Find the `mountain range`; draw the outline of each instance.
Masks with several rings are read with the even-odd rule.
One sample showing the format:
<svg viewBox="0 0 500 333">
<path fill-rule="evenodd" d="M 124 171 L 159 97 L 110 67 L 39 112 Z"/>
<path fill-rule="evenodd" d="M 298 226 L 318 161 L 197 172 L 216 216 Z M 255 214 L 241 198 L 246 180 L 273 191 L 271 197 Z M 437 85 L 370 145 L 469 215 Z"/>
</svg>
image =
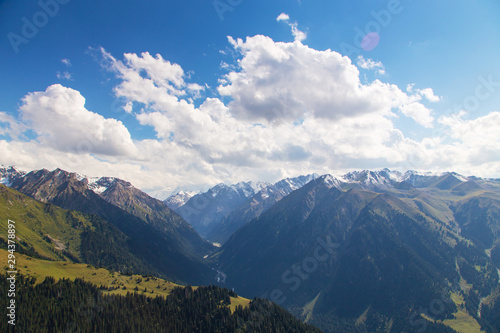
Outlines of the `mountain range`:
<svg viewBox="0 0 500 333">
<path fill-rule="evenodd" d="M 351 331 L 379 331 L 408 326 L 409 318 L 425 314 L 422 310 L 437 302 L 443 306 L 432 315 L 433 321 L 451 322 L 465 309 L 471 320 L 495 332 L 495 319 L 478 315 L 482 308 L 497 308 L 500 300 L 498 254 L 500 246 L 500 181 L 472 177 L 466 178 L 454 173 L 446 173 L 439 175 L 424 175 L 412 172 L 404 174 L 383 170 L 379 172 L 366 171 L 348 174 L 340 179 L 327 175 L 314 180 L 282 199 L 258 217 L 235 232 L 213 257 L 226 277 L 226 283 L 242 294 L 266 297 L 288 308 L 299 317 L 327 331 L 335 331 L 342 327 Z M 331 318 L 337 319 L 333 324 Z"/>
<path fill-rule="evenodd" d="M 500 180 L 463 176 L 453 172 L 436 173 L 388 170 L 352 172 L 339 177 L 315 174 L 282 180 L 274 184 L 247 182 L 231 185 L 220 184 L 204 193 L 181 193 L 162 202 L 151 197 L 126 181 L 115 178 L 90 178 L 61 170 L 39 170 L 26 173 L 12 168 L 2 167 L 0 173 L 1 190 L 4 219 L 13 217 L 26 223 L 28 231 L 20 242 L 23 253 L 37 258 L 87 263 L 120 271 L 140 271 L 183 283 L 218 284 L 248 298 L 266 298 L 282 306 L 298 318 L 327 332 L 459 332 L 500 332 Z M 220 242 L 221 246 L 213 246 L 210 242 Z"/>
<path fill-rule="evenodd" d="M 150 197 L 127 182 L 114 178 L 89 179 L 76 173 L 72 173 L 58 169 L 50 171 L 44 169 L 25 173 L 20 172 L 16 173 L 14 168 L 2 168 L 1 180 L 14 189 L 40 202 L 53 204 L 64 209 L 72 210 L 97 216 L 108 222 L 126 236 L 127 243 L 132 253 L 136 256 L 156 273 L 173 281 L 195 283 L 199 284 L 208 283 L 212 280 L 212 272 L 203 262 L 203 256 L 209 254 L 213 246 L 201 238 L 191 226 L 162 202 Z"/>
<path fill-rule="evenodd" d="M 180 204 L 182 198 L 186 198 L 184 193 L 174 195 L 166 199 L 166 203 L 194 227 L 203 236 L 211 241 L 221 243 L 225 242 L 234 231 L 257 216 L 282 198 L 319 176 L 315 174 L 310 175 L 284 179 L 274 184 L 262 182 L 242 182 L 232 185 L 219 184 L 205 192 L 191 196 L 184 204 Z"/>
</svg>

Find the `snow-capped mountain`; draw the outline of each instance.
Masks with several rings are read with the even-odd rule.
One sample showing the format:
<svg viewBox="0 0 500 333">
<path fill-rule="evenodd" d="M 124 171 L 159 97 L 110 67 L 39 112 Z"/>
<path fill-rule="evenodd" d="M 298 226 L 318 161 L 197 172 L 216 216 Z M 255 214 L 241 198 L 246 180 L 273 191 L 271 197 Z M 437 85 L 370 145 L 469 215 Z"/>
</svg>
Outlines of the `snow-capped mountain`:
<svg viewBox="0 0 500 333">
<path fill-rule="evenodd" d="M 374 190 L 380 190 L 393 188 L 403 184 L 417 188 L 432 186 L 447 177 L 450 177 L 448 181 L 452 181 L 457 184 L 463 182 L 467 182 L 471 179 L 458 174 L 454 172 L 443 172 L 439 173 L 431 172 L 422 172 L 410 170 L 403 173 L 403 172 L 386 169 L 376 171 L 366 170 L 350 172 L 342 176 L 339 180 L 343 183 L 342 188 L 346 189 L 355 185 L 365 189 Z"/>
<path fill-rule="evenodd" d="M 180 191 L 175 194 L 172 195 L 163 201 L 167 204 L 168 208 L 169 207 L 174 210 L 175 210 L 181 206 L 182 206 L 191 198 L 195 195 L 197 194 L 197 192 L 191 191 Z"/>
<path fill-rule="evenodd" d="M 118 178 L 110 177 L 96 177 L 88 178 L 86 177 L 82 180 L 85 180 L 88 184 L 88 188 L 97 194 L 100 194 L 106 191 L 117 179 Z"/>
<path fill-rule="evenodd" d="M 211 228 L 206 233 L 206 237 L 211 240 L 222 243 L 226 241 L 236 230 L 258 216 L 277 202 L 294 191 L 302 187 L 310 181 L 319 177 L 318 173 L 291 178 L 287 178 L 270 185 L 264 187 L 247 200 L 244 204 L 230 212 L 222 219 L 213 224 Z M 331 177 L 332 184 L 337 183 Z"/>
<path fill-rule="evenodd" d="M 377 171 L 366 170 L 358 171 L 354 171 L 346 174 L 341 177 L 341 181 L 345 183 L 354 183 L 359 185 L 363 187 L 384 186 L 390 186 L 397 182 L 402 182 L 405 178 L 405 174 L 398 171 L 392 171 L 388 169 L 385 169 Z"/>
<path fill-rule="evenodd" d="M 10 186 L 11 184 L 16 178 L 24 176 L 26 172 L 17 168 L 13 166 L 8 166 L 0 165 L 0 184 L 3 184 L 7 186 Z"/>
<path fill-rule="evenodd" d="M 212 228 L 213 224 L 218 222 L 231 212 L 240 206 L 257 192 L 270 184 L 263 182 L 251 182 L 241 182 L 236 184 L 228 185 L 221 183 L 211 188 L 205 192 L 196 194 L 188 199 L 184 204 L 174 208 L 176 202 L 184 200 L 181 194 L 180 196 L 174 195 L 165 201 L 175 203 L 170 207 L 173 209 L 194 227 L 201 235 L 206 237 L 208 231 Z"/>
<path fill-rule="evenodd" d="M 282 197 L 287 195 L 293 191 L 298 189 L 308 183 L 312 180 L 317 178 L 320 176 L 317 174 L 308 174 L 310 175 L 305 175 L 293 178 L 287 178 L 280 181 L 272 185 L 267 186 L 260 191 L 257 195 L 259 195 L 264 199 L 268 198 L 274 194 L 278 194 Z"/>
</svg>

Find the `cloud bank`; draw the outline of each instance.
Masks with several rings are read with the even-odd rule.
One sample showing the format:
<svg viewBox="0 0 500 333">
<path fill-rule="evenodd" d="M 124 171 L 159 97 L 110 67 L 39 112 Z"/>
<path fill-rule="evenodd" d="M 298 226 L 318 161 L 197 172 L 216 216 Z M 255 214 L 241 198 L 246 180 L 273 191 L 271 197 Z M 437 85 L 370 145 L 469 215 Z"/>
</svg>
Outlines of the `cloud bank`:
<svg viewBox="0 0 500 333">
<path fill-rule="evenodd" d="M 44 91 L 28 93 L 21 102 L 18 120 L 0 112 L 0 152 L 3 164 L 14 164 L 24 168 L 60 167 L 91 175 L 114 175 L 131 181 L 140 188 L 155 190 L 189 184 L 214 184 L 222 181 L 233 182 L 257 179 L 272 181 L 285 177 L 313 172 L 334 173 L 352 169 L 391 167 L 405 169 L 452 170 L 468 174 L 491 176 L 500 174 L 500 112 L 493 112 L 475 119 L 468 119 L 466 114 L 439 116 L 429 105 L 441 101 L 431 88 L 417 89 L 410 85 L 403 91 L 397 86 L 377 79 L 363 84 L 360 79 L 360 70 L 384 70 L 383 65 L 370 59 L 359 59 L 354 65 L 348 57 L 331 50 L 316 50 L 301 43 L 300 37 L 289 43 L 277 42 L 266 36 L 258 35 L 244 39 L 227 38 L 239 58 L 220 78 L 216 94 L 200 100 L 206 83 L 193 82 L 180 65 L 170 62 L 159 55 L 126 53 L 121 61 L 103 49 L 97 50 L 103 67 L 118 80 L 113 92 L 124 104 L 124 112 L 137 120 L 140 125 L 153 128 L 155 136 L 147 139 L 134 139 L 125 125 L 120 121 L 86 109 L 84 97 L 78 91 L 58 84 L 50 86 Z M 414 129 L 433 129 L 431 136 L 416 141 L 394 125 L 397 118 L 406 118 L 414 123 Z M 22 139 L 19 134 L 29 128 L 36 135 L 33 140 Z M 278 21 L 289 21 L 287 14 L 280 14 Z"/>
</svg>

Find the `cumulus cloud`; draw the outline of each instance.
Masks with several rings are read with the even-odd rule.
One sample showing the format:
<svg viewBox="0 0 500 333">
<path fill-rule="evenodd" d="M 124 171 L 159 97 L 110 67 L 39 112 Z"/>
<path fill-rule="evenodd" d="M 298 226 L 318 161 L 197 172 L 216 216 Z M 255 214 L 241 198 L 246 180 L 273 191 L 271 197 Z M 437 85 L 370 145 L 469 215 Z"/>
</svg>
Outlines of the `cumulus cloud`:
<svg viewBox="0 0 500 333">
<path fill-rule="evenodd" d="M 421 99 L 420 95 L 407 95 L 396 86 L 376 80 L 369 84 L 361 84 L 358 69 L 349 58 L 331 50 L 318 51 L 300 43 L 289 43 L 275 42 L 269 37 L 258 35 L 245 40 L 229 38 L 230 43 L 240 52 L 243 58 L 238 61 L 239 68 L 227 74 L 218 89 L 221 95 L 230 97 L 234 100 L 228 105 L 235 116 L 243 119 L 268 122 L 300 119 L 308 115 L 332 120 L 372 113 L 389 115 L 392 109 Z"/>
<path fill-rule="evenodd" d="M 17 139 L 27 128 L 23 124 L 18 122 L 15 118 L 5 112 L 0 112 L 0 136 L 7 136 L 12 139 Z"/>
<path fill-rule="evenodd" d="M 78 91 L 56 84 L 48 87 L 45 91 L 30 93 L 23 98 L 23 103 L 19 110 L 22 118 L 38 135 L 39 141 L 56 149 L 64 151 L 80 152 L 110 155 L 126 155 L 135 149 L 130 134 L 127 129 L 121 122 L 114 119 L 106 119 L 98 114 L 85 109 L 85 99 Z"/>
<path fill-rule="evenodd" d="M 414 93 L 419 96 L 421 97 L 425 97 L 429 102 L 433 102 L 433 103 L 441 101 L 441 97 L 434 94 L 434 92 L 432 88 L 418 89 L 414 89 L 414 84 L 410 84 L 408 85 L 407 86 L 406 91 L 410 93 Z"/>
<path fill-rule="evenodd" d="M 58 85 L 50 86 L 44 91 L 27 94 L 20 109 L 21 118 L 37 135 L 36 141 L 0 140 L 0 152 L 4 162 L 33 168 L 44 167 L 50 168 L 61 167 L 91 175 L 114 175 L 131 181 L 142 189 L 155 189 L 190 184 L 213 184 L 223 181 L 259 180 L 274 181 L 284 177 L 314 172 L 325 173 L 356 168 L 450 169 L 482 175 L 500 173 L 499 112 L 494 112 L 479 118 L 466 120 L 464 115 L 437 118 L 424 103 L 437 103 L 440 99 L 431 88 L 418 89 L 411 85 L 403 92 L 398 86 L 377 80 L 362 84 L 358 67 L 376 70 L 384 67 L 373 60 L 359 59 L 354 65 L 348 57 L 330 50 L 319 51 L 297 42 L 286 43 L 273 41 L 270 37 L 256 35 L 245 40 L 229 38 L 230 45 L 236 53 L 237 59 L 234 64 L 228 64 L 217 89 L 220 95 L 213 95 L 195 104 L 192 99 L 200 98 L 205 91 L 206 84 L 191 81 L 191 76 L 179 65 L 166 60 L 160 55 L 126 53 L 121 60 L 102 49 L 98 50 L 104 67 L 118 79 L 114 92 L 126 112 L 134 116 L 140 124 L 154 129 L 154 137 L 134 142 L 127 129 L 120 121 L 105 118 L 85 108 L 85 99 L 78 91 Z M 419 140 L 409 139 L 392 121 L 399 115 L 413 118 L 419 126 L 429 128 L 438 124 L 432 135 Z M 2 135 L 19 125 L 5 113 L 0 113 L 0 128 L 5 124 Z M 290 20 L 284 16 L 279 20 Z"/>
<path fill-rule="evenodd" d="M 124 60 L 118 60 L 105 51 L 101 50 L 106 66 L 122 80 L 114 90 L 118 97 L 127 99 L 127 103 L 140 103 L 143 111 L 135 115 L 141 125 L 154 127 L 157 139 L 153 156 L 159 156 L 158 151 L 164 151 L 172 164 L 183 165 L 194 174 L 212 175 L 216 178 L 240 176 L 247 179 L 255 178 L 252 174 L 261 175 L 269 170 L 281 174 L 308 172 L 312 169 L 326 172 L 333 169 L 354 167 L 361 160 L 384 165 L 406 158 L 404 153 L 395 152 L 404 137 L 394 126 L 390 119 L 396 110 L 406 105 L 419 105 L 420 95 L 403 93 L 397 86 L 375 81 L 367 86 L 360 83 L 358 70 L 348 58 L 330 50 L 318 51 L 298 43 L 281 43 L 264 36 L 255 36 L 243 41 L 229 38 L 230 43 L 240 56 L 236 65 L 222 79 L 217 91 L 233 100 L 226 105 L 218 98 L 208 98 L 198 107 L 189 101 L 191 86 L 203 87 L 190 81 L 180 66 L 167 62 L 159 56 L 151 57 L 147 53 L 140 56 L 126 53 Z M 155 72 L 165 65 L 176 70 L 159 78 Z M 146 58 L 149 66 L 143 65 Z M 178 93 L 181 88 L 186 93 Z"/>
<path fill-rule="evenodd" d="M 283 21 L 287 22 L 289 19 L 289 15 L 284 13 L 281 13 L 276 19 L 279 23 L 279 21 Z"/>
<path fill-rule="evenodd" d="M 403 105 L 400 108 L 403 114 L 415 120 L 419 124 L 427 128 L 432 128 L 434 119 L 431 115 L 431 111 L 423 105 L 419 103 L 414 102 L 414 103 Z"/>
<path fill-rule="evenodd" d="M 438 121 L 448 129 L 447 133 L 450 138 L 454 139 L 453 145 L 463 151 L 470 152 L 462 162 L 468 164 L 480 164 L 489 161 L 500 161 L 500 131 L 497 130 L 500 128 L 500 112 L 492 112 L 484 116 L 468 120 L 464 119 L 465 114 L 463 113 L 457 115 L 441 117 Z M 459 152 L 456 154 L 463 159 L 464 154 Z"/>
<path fill-rule="evenodd" d="M 428 101 L 433 102 L 437 102 L 441 100 L 441 98 L 440 97 L 435 95 L 432 88 L 424 88 L 426 89 L 422 89 L 418 90 L 418 92 L 421 96 L 425 97 Z"/>
</svg>

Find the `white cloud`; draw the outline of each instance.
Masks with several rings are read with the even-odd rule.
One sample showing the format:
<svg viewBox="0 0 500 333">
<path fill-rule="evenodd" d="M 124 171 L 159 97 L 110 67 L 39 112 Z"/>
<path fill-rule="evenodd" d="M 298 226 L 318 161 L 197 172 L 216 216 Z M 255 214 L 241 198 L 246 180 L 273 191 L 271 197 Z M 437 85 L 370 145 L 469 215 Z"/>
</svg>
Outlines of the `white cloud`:
<svg viewBox="0 0 500 333">
<path fill-rule="evenodd" d="M 13 139 L 17 139 L 26 129 L 26 127 L 22 124 L 18 122 L 15 118 L 8 114 L 0 111 L 0 135 L 4 136 L 8 136 Z"/>
<path fill-rule="evenodd" d="M 61 62 L 68 67 L 72 66 L 71 65 L 71 63 L 70 59 L 68 59 L 64 58 L 66 59 L 61 59 Z"/>
<path fill-rule="evenodd" d="M 464 113 L 455 116 L 441 117 L 438 121 L 448 129 L 448 134 L 450 138 L 455 139 L 454 144 L 459 143 L 460 148 L 467 152 L 472 153 L 473 158 L 467 161 L 469 163 L 476 163 L 484 161 L 489 161 L 493 160 L 500 161 L 500 112 L 492 112 L 484 116 L 469 120 L 464 120 Z M 459 153 L 458 156 L 464 156 Z"/>
<path fill-rule="evenodd" d="M 56 77 L 61 80 L 63 79 L 71 81 L 72 79 L 72 74 L 66 71 L 62 72 L 62 73 L 58 71 L 56 74 Z"/>
<path fill-rule="evenodd" d="M 441 100 L 441 97 L 435 95 L 432 88 L 424 88 L 426 89 L 422 89 L 418 90 L 418 92 L 421 96 L 425 97 L 428 101 L 433 102 L 437 102 Z"/>
<path fill-rule="evenodd" d="M 433 102 L 433 103 L 441 101 L 441 97 L 434 94 L 434 92 L 432 88 L 418 89 L 414 89 L 415 84 L 408 84 L 406 90 L 409 93 L 414 93 L 422 97 L 425 97 L 429 102 Z"/>
<path fill-rule="evenodd" d="M 289 19 L 289 15 L 284 13 L 282 13 L 275 19 L 279 22 L 280 21 L 288 21 Z"/>
<path fill-rule="evenodd" d="M 135 148 L 128 130 L 121 122 L 114 119 L 106 119 L 98 114 L 85 109 L 85 99 L 78 91 L 56 84 L 48 87 L 44 92 L 34 92 L 25 96 L 20 111 L 22 119 L 29 124 L 38 135 L 38 140 L 44 144 L 62 151 L 69 151 L 77 153 L 91 153 L 107 155 L 126 155 L 131 153 Z"/>
<path fill-rule="evenodd" d="M 282 21 L 286 23 L 290 26 L 293 37 L 294 35 L 295 41 L 301 42 L 307 38 L 307 34 L 304 32 L 299 30 L 298 27 L 298 23 L 296 22 L 290 23 L 289 20 L 289 15 L 284 13 L 282 13 L 275 19 L 279 22 Z"/>
<path fill-rule="evenodd" d="M 297 120 L 309 115 L 319 118 L 336 119 L 370 113 L 389 115 L 393 108 L 416 101 L 422 97 L 407 95 L 396 86 L 376 80 L 367 85 L 361 84 L 357 67 L 352 64 L 349 58 L 331 50 L 318 51 L 300 43 L 289 43 L 275 42 L 269 37 L 258 35 L 245 40 L 228 38 L 234 47 L 244 57 L 238 62 L 239 68 L 226 75 L 224 83 L 219 86 L 219 93 L 224 96 L 230 96 L 233 100 L 229 105 L 232 113 L 238 118 L 256 121 L 269 121 Z"/>
<path fill-rule="evenodd" d="M 431 115 L 431 110 L 430 110 L 420 103 L 414 102 L 414 103 L 403 105 L 400 108 L 403 114 L 415 120 L 419 124 L 427 128 L 432 128 L 434 119 Z"/>
<path fill-rule="evenodd" d="M 420 100 L 421 95 L 408 95 L 395 86 L 376 81 L 368 85 L 360 84 L 359 72 L 349 59 L 333 51 L 317 51 L 298 43 L 276 43 L 266 36 L 255 36 L 245 41 L 228 38 L 241 57 L 234 70 L 225 76 L 218 90 L 233 100 L 227 105 L 217 98 L 207 98 L 199 108 L 189 102 L 189 87 L 199 85 L 187 82 L 182 70 L 178 69 L 178 87 L 184 87 L 185 95 L 154 82 L 154 69 L 165 62 L 161 57 L 150 58 L 150 66 L 139 76 L 134 74 L 146 67 L 128 60 L 135 55 L 126 55 L 124 61 L 117 60 L 103 50 L 103 56 L 108 60 L 107 65 L 122 81 L 115 90 L 116 94 L 130 102 L 144 104 L 143 111 L 135 116 L 142 125 L 154 127 L 158 140 L 148 143 L 154 148 L 149 156 L 148 149 L 139 149 L 145 159 L 168 154 L 170 165 L 180 165 L 184 168 L 179 174 L 191 173 L 191 179 L 213 177 L 220 180 L 237 176 L 236 180 L 262 178 L 262 174 L 284 174 L 308 172 L 312 169 L 320 172 L 334 169 L 354 167 L 360 161 L 383 165 L 405 158 L 403 153 L 394 153 L 404 136 L 392 125 L 393 110 Z"/>
<path fill-rule="evenodd" d="M 421 101 L 436 102 L 440 100 L 430 88 L 418 89 L 410 85 L 404 93 L 397 85 L 376 81 L 361 84 L 359 70 L 350 59 L 330 50 L 319 51 L 297 42 L 288 43 L 276 42 L 266 36 L 253 36 L 245 40 L 228 38 L 238 58 L 235 64 L 226 66 L 229 71 L 221 80 L 218 91 L 231 102 L 225 103 L 217 96 L 206 97 L 198 107 L 191 100 L 200 97 L 206 85 L 192 81 L 180 65 L 150 54 L 125 54 L 120 61 L 101 48 L 102 64 L 120 80 L 113 91 L 127 113 L 133 114 L 142 126 L 152 126 L 156 136 L 142 141 L 133 141 L 126 127 L 116 119 L 107 119 L 85 108 L 85 99 L 78 91 L 58 85 L 49 86 L 46 91 L 31 93 L 24 98 L 20 111 L 22 118 L 38 136 L 36 141 L 0 140 L 0 155 L 4 164 L 16 164 L 25 168 L 60 167 L 94 176 L 111 175 L 127 179 L 140 188 L 155 190 L 189 184 L 207 185 L 224 181 L 259 180 L 274 181 L 284 177 L 314 172 L 326 173 L 355 168 L 401 167 L 407 169 L 449 169 L 486 176 L 500 173 L 499 112 L 475 119 L 463 120 L 464 115 L 439 118 L 440 131 L 419 141 L 409 139 L 392 121 L 399 113 L 410 117 L 423 127 L 433 127 L 435 117 Z M 0 113 L 0 126 L 6 124 L 2 133 L 22 125 L 4 113 Z M 366 59 L 362 66 L 381 68 Z"/>
<path fill-rule="evenodd" d="M 376 70 L 377 73 L 383 75 L 385 74 L 385 70 L 383 65 L 380 61 L 376 62 L 371 59 L 365 59 L 361 54 L 358 58 L 357 65 L 364 69 L 371 70 Z"/>
</svg>

